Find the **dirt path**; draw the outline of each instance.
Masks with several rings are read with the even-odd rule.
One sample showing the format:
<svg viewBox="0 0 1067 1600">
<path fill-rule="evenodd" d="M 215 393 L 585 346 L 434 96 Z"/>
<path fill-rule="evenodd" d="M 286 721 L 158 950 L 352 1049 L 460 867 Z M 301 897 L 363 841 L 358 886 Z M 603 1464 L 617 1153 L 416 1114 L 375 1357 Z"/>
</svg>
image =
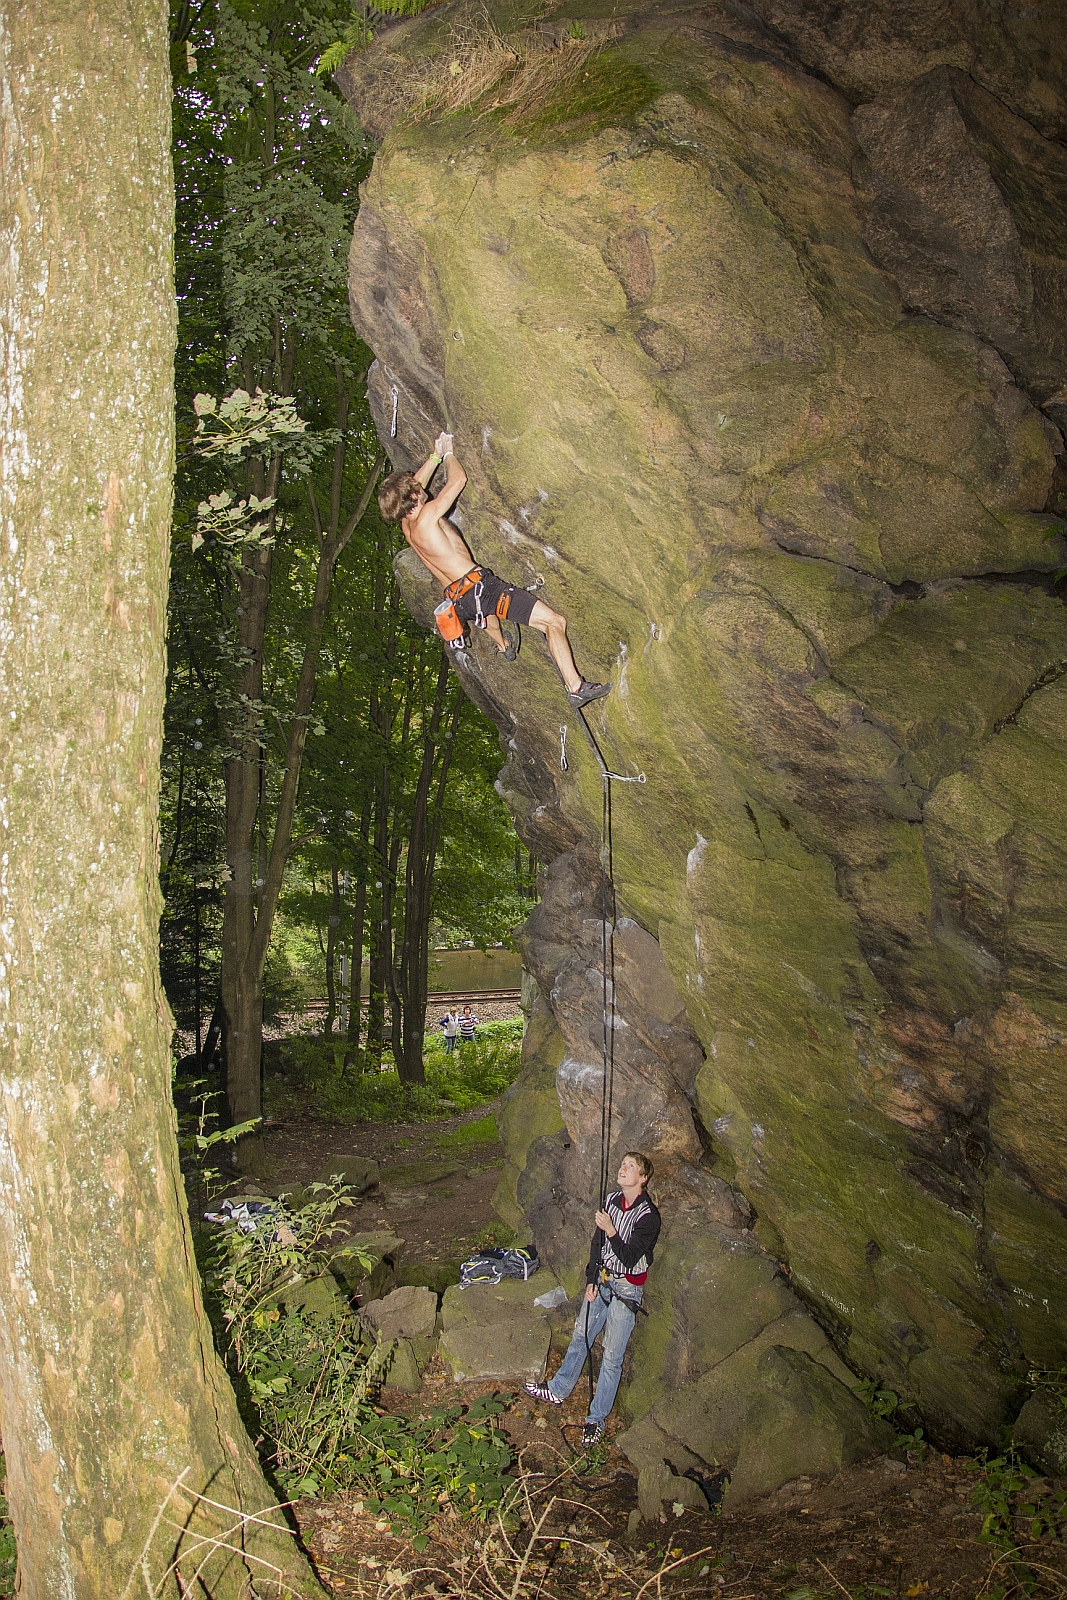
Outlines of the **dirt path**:
<svg viewBox="0 0 1067 1600">
<path fill-rule="evenodd" d="M 707 1596 L 712 1600 L 853 1600 L 1007 1600 L 1007 1596 L 1062 1597 L 1067 1587 L 1067 1544 L 1053 1538 L 1023 1547 L 1031 1572 L 1028 1580 L 981 1537 L 983 1515 L 970 1504 L 976 1476 L 965 1461 L 931 1452 L 922 1464 L 884 1458 L 848 1469 L 827 1481 L 797 1480 L 763 1501 L 715 1515 L 667 1511 L 658 1523 L 636 1525 L 636 1483 L 630 1463 L 610 1444 L 602 1449 L 593 1470 L 580 1475 L 567 1465 L 585 1407 L 573 1398 L 560 1417 L 522 1397 L 515 1399 L 504 1424 L 527 1469 L 533 1507 L 541 1511 L 553 1494 L 560 1497 L 515 1598 L 601 1596 L 622 1600 L 671 1595 Z M 399 1526 L 365 1512 L 357 1495 L 349 1494 L 297 1506 L 300 1526 L 325 1581 L 336 1592 L 380 1600 L 425 1596 L 490 1596 L 495 1590 L 484 1569 L 490 1559 L 499 1593 L 511 1595 L 518 1559 L 499 1560 L 504 1544 L 498 1534 L 487 1558 L 484 1527 L 447 1516 L 438 1519 L 429 1550 L 417 1554 Z M 418 1404 L 425 1406 L 482 1392 L 473 1385 L 458 1393 L 438 1367 L 430 1366 Z"/>
<path fill-rule="evenodd" d="M 574 1453 L 587 1400 L 582 1385 L 559 1412 L 515 1394 L 503 1421 L 538 1510 L 555 1494 L 561 1499 L 542 1531 L 552 1535 L 529 1563 L 513 1600 L 581 1600 L 595 1596 L 632 1600 L 682 1594 L 721 1600 L 924 1600 L 1006 1600 L 1013 1595 L 1067 1600 L 1067 1541 L 1048 1536 L 1026 1549 L 1033 1580 L 1025 1584 L 994 1545 L 981 1541 L 982 1514 L 970 1501 L 977 1477 L 970 1463 L 929 1450 L 924 1461 L 884 1458 L 848 1469 L 829 1481 L 797 1480 L 763 1501 L 714 1515 L 667 1511 L 658 1523 L 638 1525 L 634 1470 L 612 1442 L 622 1423 L 611 1418 L 608 1440 L 591 1463 Z M 469 1255 L 495 1220 L 490 1205 L 504 1155 L 486 1107 L 430 1123 L 336 1125 L 295 1120 L 266 1133 L 271 1190 L 326 1177 L 332 1159 L 357 1154 L 380 1162 L 384 1183 L 353 1210 L 352 1225 L 361 1232 L 387 1228 L 405 1239 L 404 1266 L 438 1267 Z M 377 1600 L 480 1596 L 511 1596 L 518 1564 L 477 1574 L 501 1543 L 485 1545 L 486 1528 L 446 1512 L 436 1522 L 429 1550 L 417 1555 L 402 1527 L 365 1512 L 357 1494 L 345 1494 L 323 1502 L 301 1501 L 294 1511 L 325 1582 L 336 1592 Z M 388 1408 L 428 1410 L 444 1401 L 469 1401 L 489 1386 L 454 1386 L 435 1357 L 418 1396 L 390 1396 Z"/>
<path fill-rule="evenodd" d="M 330 1176 L 332 1159 L 358 1155 L 377 1161 L 384 1172 L 381 1186 L 350 1211 L 352 1232 L 388 1229 L 405 1239 L 404 1264 L 411 1265 L 457 1262 L 476 1249 L 482 1234 L 496 1222 L 490 1201 L 499 1180 L 504 1152 L 491 1121 L 495 1103 L 432 1122 L 396 1124 L 366 1123 L 338 1125 L 300 1119 L 269 1128 L 264 1135 L 270 1174 L 263 1187 L 275 1192 L 289 1186 L 322 1180 Z M 247 1186 L 238 1183 L 227 1193 L 237 1193 Z M 428 1170 L 421 1180 L 417 1169 L 424 1164 Z M 451 1169 L 433 1177 L 434 1167 Z"/>
</svg>

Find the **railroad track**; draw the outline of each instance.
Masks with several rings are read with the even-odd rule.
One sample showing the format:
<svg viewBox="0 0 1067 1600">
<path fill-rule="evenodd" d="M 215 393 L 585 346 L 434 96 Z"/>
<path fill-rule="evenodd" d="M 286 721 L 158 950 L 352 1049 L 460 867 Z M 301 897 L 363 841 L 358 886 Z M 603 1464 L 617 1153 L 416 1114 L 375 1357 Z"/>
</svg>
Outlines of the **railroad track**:
<svg viewBox="0 0 1067 1600">
<path fill-rule="evenodd" d="M 489 1003 L 495 1001 L 519 1001 L 521 997 L 521 989 L 516 988 L 504 990 L 482 991 L 468 990 L 430 993 L 427 997 L 427 1006 L 455 1004 L 464 1004 Z M 306 1002 L 306 1008 L 309 1012 L 326 1010 L 328 1003 L 325 999 L 316 999 Z M 363 995 L 361 1004 L 365 1007 L 369 1004 L 367 997 Z"/>
</svg>

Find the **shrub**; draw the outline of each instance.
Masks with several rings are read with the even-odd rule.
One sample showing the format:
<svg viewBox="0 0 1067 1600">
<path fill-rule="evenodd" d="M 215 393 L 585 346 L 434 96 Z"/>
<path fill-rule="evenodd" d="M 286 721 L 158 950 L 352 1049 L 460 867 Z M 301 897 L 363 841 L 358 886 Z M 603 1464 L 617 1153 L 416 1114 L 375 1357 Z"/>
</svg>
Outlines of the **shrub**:
<svg viewBox="0 0 1067 1600">
<path fill-rule="evenodd" d="M 391 1064 L 381 1070 L 347 1071 L 344 1066 L 345 1043 L 317 1036 L 294 1036 L 281 1043 L 281 1064 L 284 1070 L 284 1086 L 268 1079 L 268 1094 L 274 1107 L 295 1096 L 313 1101 L 319 1112 L 335 1121 L 374 1121 L 397 1122 L 434 1118 L 447 1109 L 471 1110 L 498 1096 L 516 1078 L 521 1062 L 522 1019 L 480 1026 L 476 1040 L 446 1056 L 442 1042 L 428 1038 L 424 1057 L 426 1074 L 425 1084 L 403 1084 Z"/>
<path fill-rule="evenodd" d="M 0 1454 L 0 1596 L 6 1597 L 15 1595 L 15 1585 L 17 1562 L 14 1532 L 8 1514 L 7 1502 L 3 1492 L 6 1484 L 6 1468 L 2 1454 Z"/>
<path fill-rule="evenodd" d="M 296 1213 L 279 1204 L 269 1219 L 247 1234 L 234 1224 L 224 1224 L 214 1246 L 206 1284 L 219 1320 L 224 1357 L 246 1405 L 254 1408 L 266 1458 L 285 1494 L 292 1498 L 357 1487 L 378 1510 L 405 1521 L 419 1542 L 429 1519 L 447 1504 L 484 1519 L 505 1494 L 513 1454 L 493 1421 L 504 1405 L 497 1397 L 484 1397 L 465 1409 L 458 1405 L 439 1408 L 423 1419 L 384 1414 L 373 1405 L 393 1348 L 370 1336 L 340 1293 L 327 1294 L 323 1311 L 286 1303 L 287 1295 L 330 1272 L 330 1250 L 342 1228 L 339 1215 L 352 1201 L 344 1184 L 312 1185 L 310 1200 Z"/>
</svg>

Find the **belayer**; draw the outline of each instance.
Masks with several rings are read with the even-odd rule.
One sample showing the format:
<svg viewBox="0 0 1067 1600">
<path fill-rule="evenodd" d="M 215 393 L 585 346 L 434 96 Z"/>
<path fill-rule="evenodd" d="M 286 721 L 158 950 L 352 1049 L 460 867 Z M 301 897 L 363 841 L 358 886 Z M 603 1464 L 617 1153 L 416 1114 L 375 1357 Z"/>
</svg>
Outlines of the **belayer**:
<svg viewBox="0 0 1067 1600">
<path fill-rule="evenodd" d="M 597 1211 L 586 1277 L 587 1285 L 568 1351 L 553 1378 L 545 1383 L 526 1383 L 525 1390 L 534 1398 L 559 1406 L 569 1396 L 580 1376 L 596 1336 L 604 1329 L 601 1366 L 583 1430 L 583 1447 L 591 1447 L 599 1442 L 618 1391 L 625 1351 L 636 1320 L 661 1223 L 660 1213 L 644 1190 L 653 1173 L 653 1164 L 643 1152 L 631 1151 L 623 1155 L 617 1177 L 619 1188 L 608 1195 L 604 1209 Z"/>
<path fill-rule="evenodd" d="M 439 632 L 448 643 L 461 645 L 466 623 L 484 628 L 506 660 L 515 660 L 519 647 L 518 625 L 528 625 L 545 635 L 550 653 L 564 681 L 570 703 L 577 709 L 608 694 L 612 684 L 586 682 L 577 670 L 567 636 L 567 620 L 524 589 L 505 582 L 487 568 L 476 565 L 471 550 L 448 516 L 468 478 L 453 453 L 451 434 L 440 433 L 430 456 L 416 472 L 394 471 L 383 481 L 377 498 L 385 520 L 399 521 L 406 541 L 444 588 L 445 600 L 434 611 Z M 442 460 L 446 468 L 446 484 L 432 500 L 427 487 Z"/>
</svg>

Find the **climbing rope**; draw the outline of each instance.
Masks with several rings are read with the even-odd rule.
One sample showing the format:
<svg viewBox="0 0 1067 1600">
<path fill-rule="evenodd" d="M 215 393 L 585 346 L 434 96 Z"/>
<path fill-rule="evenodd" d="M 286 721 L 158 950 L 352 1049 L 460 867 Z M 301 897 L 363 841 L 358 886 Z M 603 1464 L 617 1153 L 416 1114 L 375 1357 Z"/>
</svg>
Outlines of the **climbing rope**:
<svg viewBox="0 0 1067 1600">
<path fill-rule="evenodd" d="M 646 784 L 645 772 L 634 775 L 624 775 L 609 768 L 581 709 L 577 713 L 599 768 L 602 785 L 602 812 L 600 877 L 602 996 L 602 1085 L 599 1170 L 598 1175 L 599 1210 L 606 1206 L 610 1173 L 611 1133 L 614 1094 L 615 1006 L 614 941 L 616 913 L 613 872 L 612 782 Z M 592 1345 L 589 1335 L 590 1301 L 584 1300 L 584 1331 L 590 1410 L 593 1402 L 594 1387 Z M 567 749 L 568 724 L 560 724 L 560 772 L 569 772 Z"/>
<path fill-rule="evenodd" d="M 611 1129 L 613 1119 L 615 1024 L 614 934 L 616 912 L 613 873 L 612 782 L 645 784 L 647 780 L 644 772 L 634 775 L 624 775 L 609 768 L 583 712 L 579 709 L 578 717 L 597 762 L 602 781 L 602 815 L 600 873 L 602 991 L 602 1064 L 603 1068 L 598 1188 L 601 1210 L 606 1203 L 610 1173 Z M 560 726 L 560 770 L 566 773 L 569 769 L 566 746 L 568 725 Z"/>
</svg>

